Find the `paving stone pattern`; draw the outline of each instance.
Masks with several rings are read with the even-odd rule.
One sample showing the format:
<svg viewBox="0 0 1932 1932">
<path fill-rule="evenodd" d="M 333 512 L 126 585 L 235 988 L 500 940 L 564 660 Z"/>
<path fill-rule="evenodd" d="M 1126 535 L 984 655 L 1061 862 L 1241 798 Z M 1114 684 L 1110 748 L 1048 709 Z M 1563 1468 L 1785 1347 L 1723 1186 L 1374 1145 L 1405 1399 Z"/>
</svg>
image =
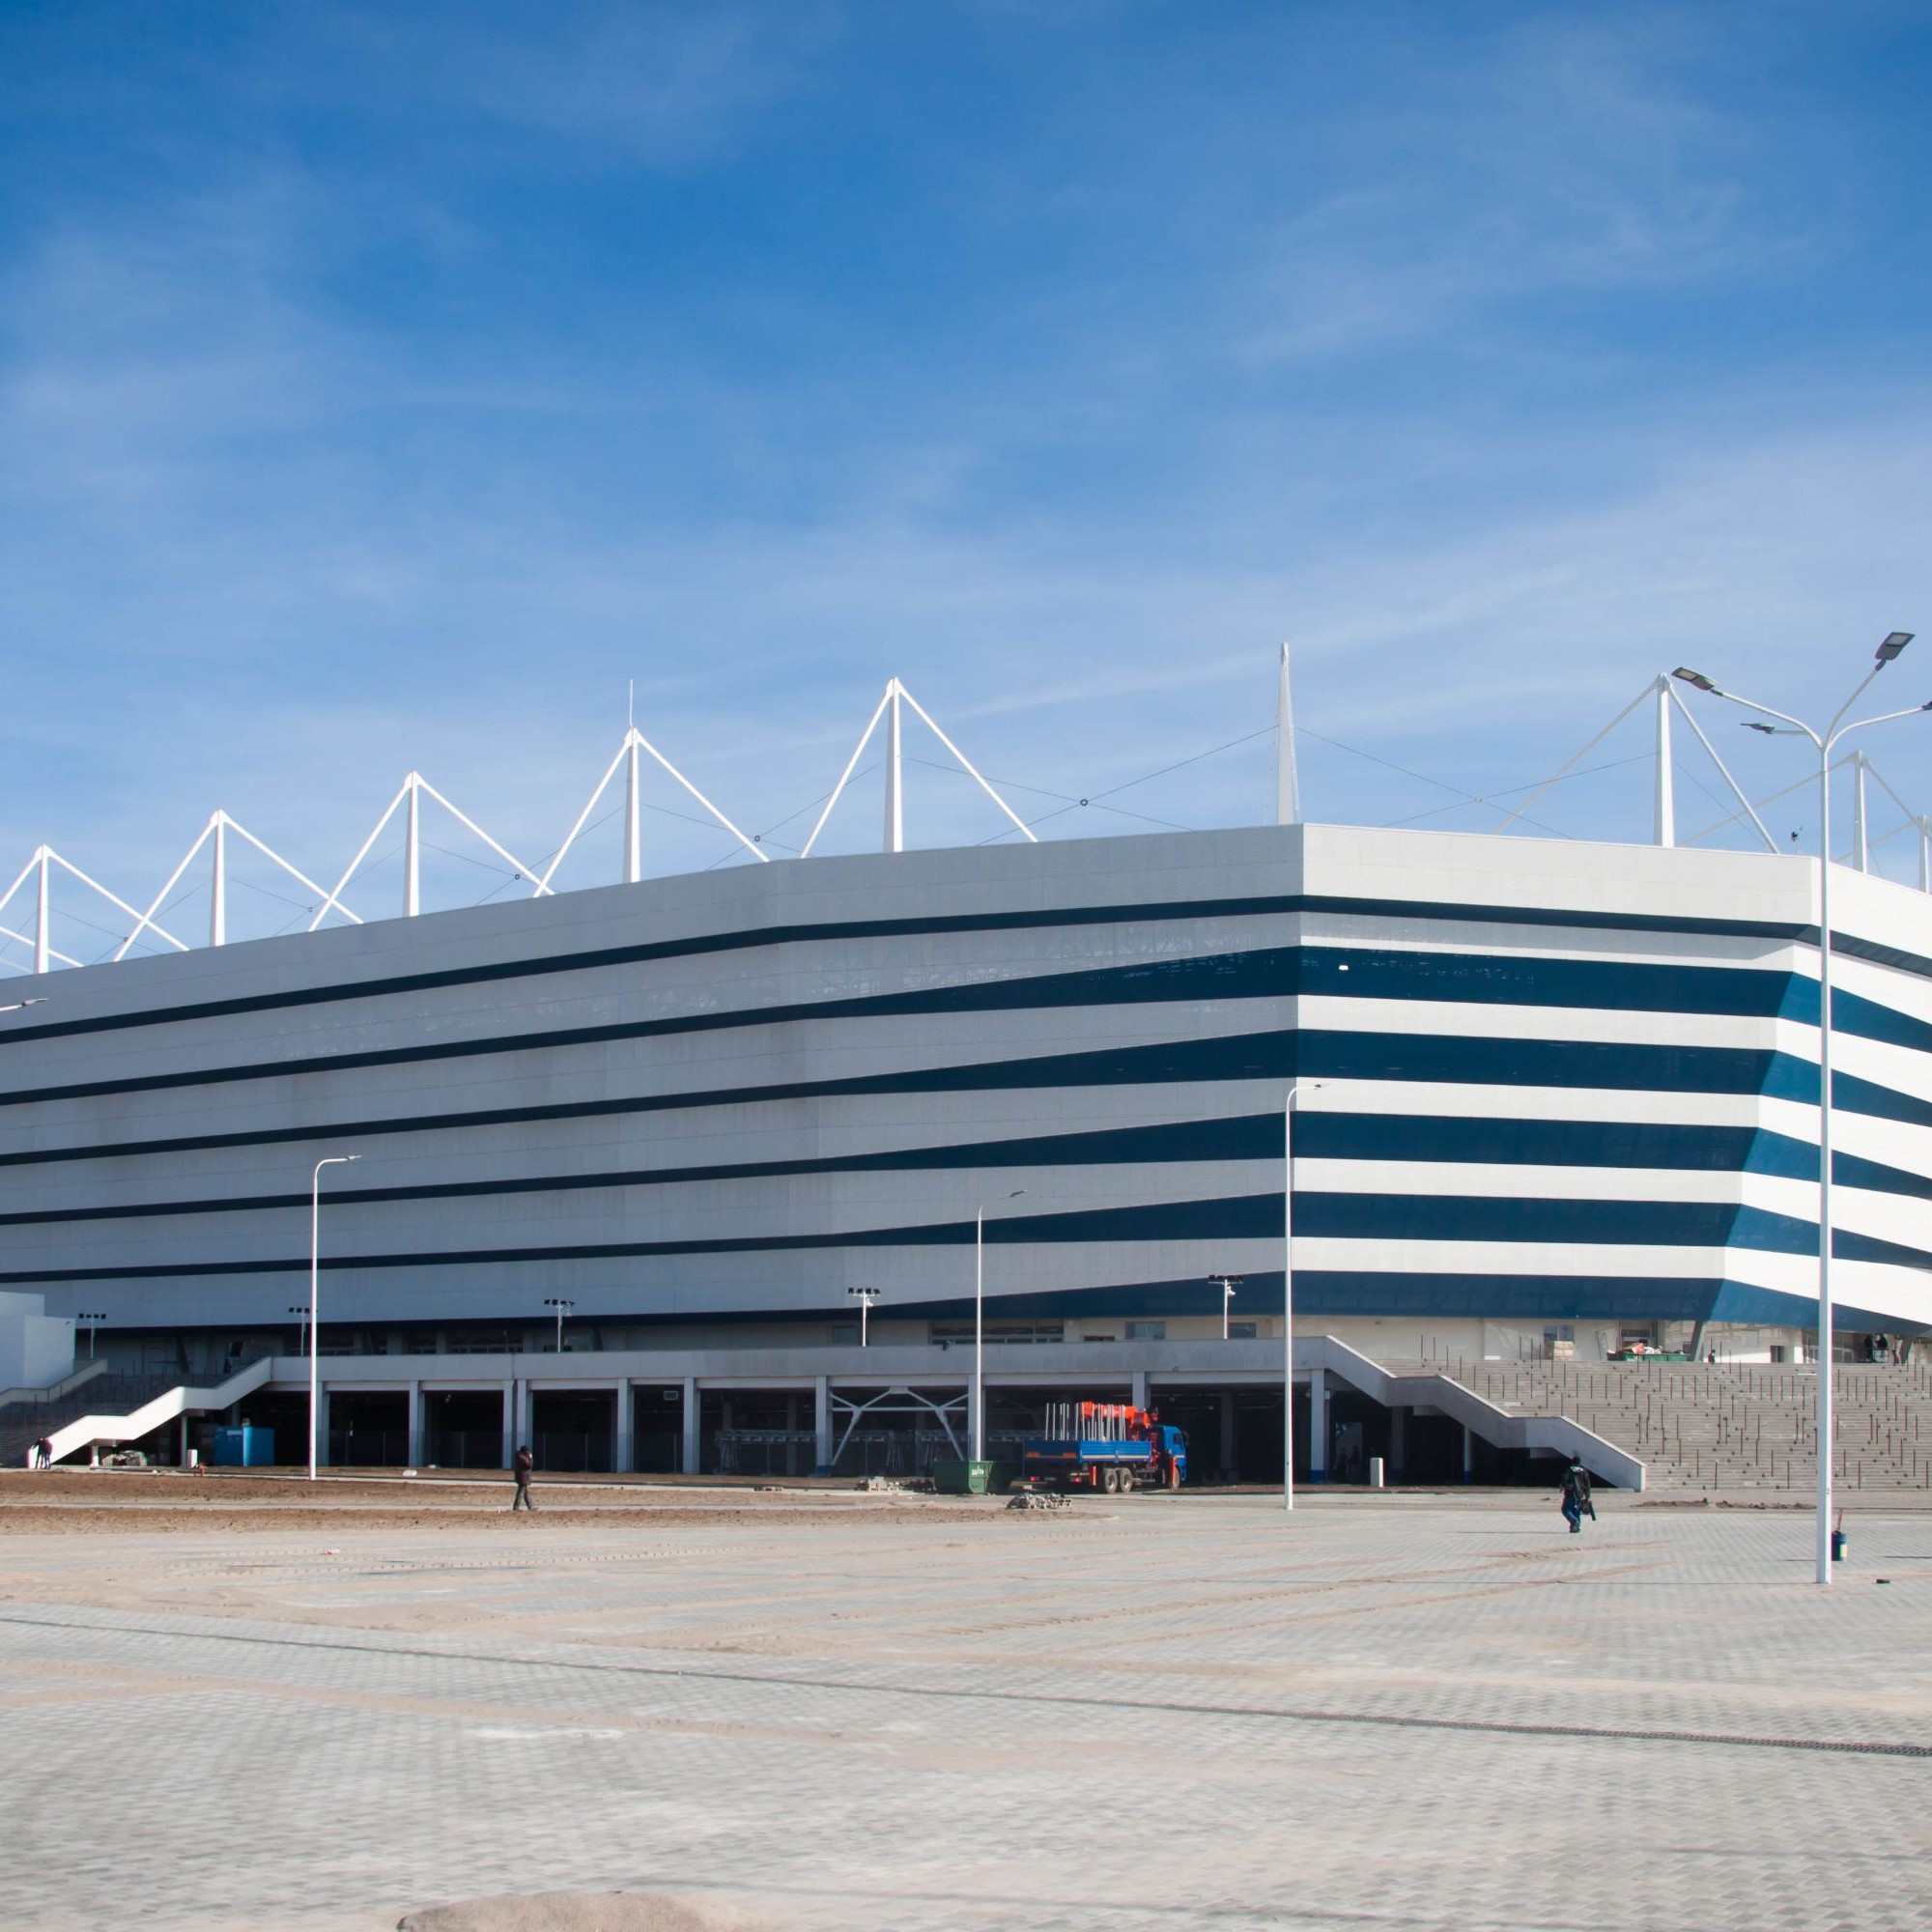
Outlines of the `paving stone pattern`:
<svg viewBox="0 0 1932 1932">
<path fill-rule="evenodd" d="M 1130 1497 L 1049 1515 L 948 1516 L 906 1498 L 826 1510 L 824 1523 L 571 1528 L 499 1514 L 412 1536 L 355 1525 L 318 1535 L 13 1535 L 0 1598 L 0 1695 L 12 1779 L 0 1922 L 39 1927 L 391 1926 L 404 1911 L 464 1896 L 619 1889 L 706 1893 L 790 1927 L 989 1928 L 1801 1928 L 1932 1926 L 1932 1512 L 1855 1517 L 1851 1563 L 1830 1592 L 1809 1583 L 1809 1521 L 1798 1512 L 1690 1510 L 1611 1498 L 1589 1534 L 1570 1538 L 1549 1498 L 1319 1499 L 1286 1520 L 1276 1498 Z"/>
</svg>

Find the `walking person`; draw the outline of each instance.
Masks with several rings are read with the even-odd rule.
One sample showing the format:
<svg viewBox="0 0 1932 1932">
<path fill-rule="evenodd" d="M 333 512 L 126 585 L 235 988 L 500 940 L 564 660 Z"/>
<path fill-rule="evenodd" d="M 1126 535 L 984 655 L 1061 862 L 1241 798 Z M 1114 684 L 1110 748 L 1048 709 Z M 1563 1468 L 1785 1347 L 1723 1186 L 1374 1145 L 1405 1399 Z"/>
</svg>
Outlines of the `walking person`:
<svg viewBox="0 0 1932 1932">
<path fill-rule="evenodd" d="M 43 1436 L 34 1444 L 34 1467 L 38 1470 L 44 1470 L 51 1466 L 51 1443 L 49 1437 Z"/>
<path fill-rule="evenodd" d="M 515 1452 L 512 1466 L 516 1489 L 511 1508 L 513 1513 L 520 1508 L 535 1512 L 530 1493 L 530 1481 L 534 1466 L 533 1454 L 527 1446 L 522 1446 Z"/>
<path fill-rule="evenodd" d="M 1573 1534 L 1580 1534 L 1582 1517 L 1587 1513 L 1594 1521 L 1597 1517 L 1591 1497 L 1591 1484 L 1588 1472 L 1581 1463 L 1573 1459 L 1565 1469 L 1561 1486 L 1562 1498 L 1561 1511 Z"/>
</svg>

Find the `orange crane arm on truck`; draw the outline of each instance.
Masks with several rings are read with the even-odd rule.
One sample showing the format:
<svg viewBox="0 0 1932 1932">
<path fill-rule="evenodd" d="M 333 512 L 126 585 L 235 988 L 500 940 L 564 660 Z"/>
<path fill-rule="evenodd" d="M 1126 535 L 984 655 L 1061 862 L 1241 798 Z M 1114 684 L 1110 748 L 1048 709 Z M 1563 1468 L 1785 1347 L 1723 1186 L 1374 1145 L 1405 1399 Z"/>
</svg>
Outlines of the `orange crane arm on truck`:
<svg viewBox="0 0 1932 1932">
<path fill-rule="evenodd" d="M 1157 1413 L 1122 1404 L 1081 1403 L 1048 1404 L 1043 1435 L 1025 1440 L 1020 1483 L 1027 1488 L 1088 1489 L 1110 1493 L 1142 1487 L 1178 1488 L 1186 1479 L 1186 1434 L 1159 1421 Z"/>
</svg>

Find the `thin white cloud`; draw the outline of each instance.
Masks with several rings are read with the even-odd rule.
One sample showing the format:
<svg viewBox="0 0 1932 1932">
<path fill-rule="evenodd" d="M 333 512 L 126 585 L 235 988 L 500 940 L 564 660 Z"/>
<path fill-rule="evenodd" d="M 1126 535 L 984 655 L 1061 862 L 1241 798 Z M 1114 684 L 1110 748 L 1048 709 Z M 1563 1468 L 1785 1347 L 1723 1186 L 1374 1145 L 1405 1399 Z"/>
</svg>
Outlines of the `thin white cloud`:
<svg viewBox="0 0 1932 1932">
<path fill-rule="evenodd" d="M 1721 114 L 1690 76 L 1717 60 L 1712 35 L 1685 17 L 1639 13 L 1615 18 L 1545 15 L 1493 36 L 1425 40 L 1426 70 L 1414 54 L 1391 56 L 1399 80 L 1397 108 L 1352 121 L 1346 135 L 1352 180 L 1279 224 L 1264 250 L 1253 323 L 1236 340 L 1239 354 L 1264 361 L 1356 352 L 1421 335 L 1455 335 L 1531 295 L 1584 294 L 1790 274 L 1820 255 L 1824 240 L 1786 201 L 1748 192 L 1747 179 L 1767 173 L 1766 131 L 1744 117 Z"/>
</svg>

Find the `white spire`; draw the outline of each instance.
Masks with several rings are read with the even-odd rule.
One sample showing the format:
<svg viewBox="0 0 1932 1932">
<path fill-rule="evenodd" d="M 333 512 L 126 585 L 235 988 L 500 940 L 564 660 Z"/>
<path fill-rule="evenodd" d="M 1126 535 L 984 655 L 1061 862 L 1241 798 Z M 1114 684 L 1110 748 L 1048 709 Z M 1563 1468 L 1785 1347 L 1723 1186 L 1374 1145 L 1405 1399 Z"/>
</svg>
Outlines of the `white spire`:
<svg viewBox="0 0 1932 1932">
<path fill-rule="evenodd" d="M 1285 641 L 1281 644 L 1277 710 L 1278 744 L 1276 784 L 1276 822 L 1284 825 L 1301 822 L 1301 811 L 1295 753 L 1292 692 L 1290 645 Z"/>
</svg>

